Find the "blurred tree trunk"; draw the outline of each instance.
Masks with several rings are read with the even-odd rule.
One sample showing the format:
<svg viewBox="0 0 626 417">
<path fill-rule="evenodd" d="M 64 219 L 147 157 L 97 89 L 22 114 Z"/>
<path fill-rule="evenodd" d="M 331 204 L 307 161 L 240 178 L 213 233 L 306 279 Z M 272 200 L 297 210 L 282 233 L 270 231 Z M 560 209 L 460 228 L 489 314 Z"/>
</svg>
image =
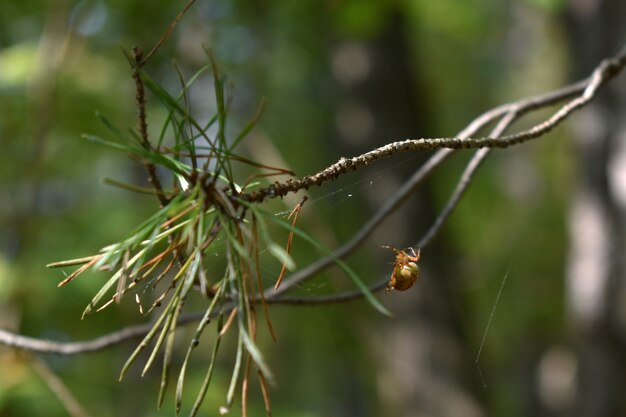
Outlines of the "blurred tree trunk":
<svg viewBox="0 0 626 417">
<path fill-rule="evenodd" d="M 438 278 L 420 282 L 410 293 L 391 293 L 386 301 L 393 305 L 395 320 L 381 322 L 370 344 L 375 349 L 378 365 L 377 385 L 381 409 L 379 415 L 469 417 L 482 416 L 483 412 L 468 388 L 470 384 L 468 373 L 475 368 L 463 335 L 460 317 L 452 291 L 455 285 L 450 275 L 442 271 L 442 262 L 426 265 L 430 275 Z M 375 40 L 340 47 L 334 60 L 336 64 L 346 63 L 345 76 L 339 69 L 339 81 L 346 79 L 339 107 L 337 125 L 339 138 L 348 146 L 354 147 L 345 153 L 353 154 L 356 147 L 367 149 L 380 145 L 383 140 L 428 135 L 432 128 L 429 124 L 427 95 L 419 91 L 419 70 L 411 65 L 405 23 L 401 15 L 395 15 L 388 23 L 384 32 Z M 400 245 L 417 240 L 416 231 L 425 230 L 428 220 L 437 216 L 426 186 L 422 191 L 385 222 L 386 227 L 377 234 L 377 241 Z M 417 162 L 405 165 L 411 172 L 397 172 L 406 178 L 421 163 Z M 428 247 L 429 259 L 438 259 L 436 244 Z M 355 83 L 361 65 L 368 68 L 367 76 Z M 376 189 L 371 191 L 371 197 L 388 194 L 388 189 Z M 387 187 L 391 184 L 378 181 L 378 187 Z M 402 180 L 398 177 L 393 183 L 397 184 Z M 381 203 L 373 202 L 374 207 Z"/>
<path fill-rule="evenodd" d="M 580 163 L 579 177 L 576 181 L 569 222 L 571 243 L 566 276 L 568 313 L 578 360 L 576 395 L 573 405 L 575 412 L 570 414 L 591 417 L 626 416 L 626 311 L 625 307 L 626 287 L 624 262 L 626 250 L 624 236 L 626 220 L 626 97 L 625 82 L 622 74 L 586 109 L 573 122 Z M 603 58 L 614 54 L 623 44 L 626 38 L 626 3 L 622 0 L 571 1 L 568 12 L 574 79 L 582 78 Z"/>
</svg>

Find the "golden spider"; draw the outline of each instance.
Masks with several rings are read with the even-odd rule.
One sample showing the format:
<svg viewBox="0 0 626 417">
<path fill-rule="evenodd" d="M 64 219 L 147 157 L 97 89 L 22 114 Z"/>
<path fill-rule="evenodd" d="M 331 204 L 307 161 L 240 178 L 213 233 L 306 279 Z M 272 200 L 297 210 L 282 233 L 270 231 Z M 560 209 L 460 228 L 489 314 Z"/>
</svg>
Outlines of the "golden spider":
<svg viewBox="0 0 626 417">
<path fill-rule="evenodd" d="M 404 291 L 410 288 L 417 280 L 420 274 L 420 269 L 417 264 L 420 257 L 420 249 L 418 249 L 416 254 L 413 248 L 408 248 L 409 254 L 406 250 L 402 250 L 389 246 L 383 246 L 381 247 L 393 250 L 396 255 L 392 274 L 386 288 L 386 293 L 389 293 L 393 289 L 400 291 Z"/>
</svg>

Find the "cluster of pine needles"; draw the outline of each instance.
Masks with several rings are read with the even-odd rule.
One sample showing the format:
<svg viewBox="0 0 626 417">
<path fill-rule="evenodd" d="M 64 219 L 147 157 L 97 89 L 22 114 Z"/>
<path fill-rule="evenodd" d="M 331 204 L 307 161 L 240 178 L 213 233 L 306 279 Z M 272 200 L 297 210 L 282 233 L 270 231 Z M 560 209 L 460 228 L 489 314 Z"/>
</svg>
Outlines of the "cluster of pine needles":
<svg viewBox="0 0 626 417">
<path fill-rule="evenodd" d="M 263 210 L 246 196 L 251 190 L 260 189 L 259 178 L 274 175 L 293 175 L 289 171 L 264 165 L 236 154 L 235 149 L 255 125 L 261 116 L 263 105 L 236 137 L 226 139 L 226 123 L 232 95 L 211 54 L 207 53 L 209 63 L 186 82 L 178 70 L 182 90 L 178 96 L 172 96 L 144 71 L 141 52 L 136 49 L 127 54 L 135 79 L 139 126 L 138 131 L 118 129 L 102 115 L 98 115 L 111 132 L 112 140 L 85 134 L 85 139 L 125 153 L 145 166 L 152 188 L 145 188 L 111 179 L 106 182 L 134 191 L 155 194 L 161 207 L 121 241 L 105 247 L 92 256 L 49 264 L 48 267 L 80 266 L 58 285 L 63 286 L 87 270 L 108 271 L 111 276 L 89 303 L 83 313 L 83 317 L 120 302 L 125 295 L 133 293 L 142 315 L 159 312 L 154 324 L 123 366 L 121 380 L 141 354 L 151 346 L 151 351 L 141 374 L 148 372 L 161 350 L 163 363 L 158 403 L 160 408 L 169 381 L 177 326 L 187 300 L 194 292 L 205 298 L 207 307 L 188 346 L 176 383 L 176 412 L 180 414 L 188 363 L 209 323 L 216 321 L 215 336 L 205 377 L 190 413 L 195 416 L 205 397 L 213 375 L 220 343 L 226 334 L 236 328 L 237 340 L 233 371 L 222 412 L 226 412 L 232 406 L 237 388 L 241 382 L 242 414 L 247 415 L 247 393 L 251 374 L 256 372 L 267 414 L 271 414 L 268 385 L 273 382 L 272 373 L 257 344 L 257 305 L 261 304 L 271 337 L 276 338 L 266 303 L 259 254 L 267 251 L 283 266 L 274 284 L 277 289 L 286 271 L 295 267 L 290 252 L 294 232 L 324 253 L 329 251 L 307 234 L 294 226 L 304 199 L 292 212 L 293 221 L 289 222 Z M 190 113 L 189 90 L 199 77 L 210 70 L 214 83 L 216 114 L 202 125 Z M 152 143 L 148 137 L 145 106 L 145 88 L 168 110 L 158 139 Z M 350 268 L 338 259 L 338 264 L 379 310 L 384 309 Z M 269 234 L 269 222 L 290 231 L 286 245 L 277 244 Z M 236 164 L 243 164 L 258 171 L 241 184 L 235 183 Z M 156 295 L 144 310 L 140 297 L 150 288 Z M 172 180 L 171 189 L 164 189 L 161 178 Z M 215 264 L 224 265 L 214 274 Z"/>
</svg>

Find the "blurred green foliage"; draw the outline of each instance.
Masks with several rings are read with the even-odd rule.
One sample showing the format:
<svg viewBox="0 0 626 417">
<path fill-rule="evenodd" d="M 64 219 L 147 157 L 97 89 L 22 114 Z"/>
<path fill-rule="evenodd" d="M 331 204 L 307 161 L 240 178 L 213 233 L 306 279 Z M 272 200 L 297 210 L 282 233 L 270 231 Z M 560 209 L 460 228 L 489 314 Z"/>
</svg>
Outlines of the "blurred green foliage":
<svg viewBox="0 0 626 417">
<path fill-rule="evenodd" d="M 86 275 L 60 290 L 55 287 L 64 274 L 43 268 L 51 261 L 86 255 L 123 236 L 157 207 L 157 200 L 102 185 L 105 176 L 146 186 L 145 174 L 139 165 L 114 152 L 80 140 L 80 133 L 107 134 L 94 112 L 99 111 L 118 126 L 136 126 L 131 70 L 119 48 L 137 45 L 149 51 L 183 5 L 183 1 L 54 1 L 3 1 L 0 26 L 0 326 L 32 336 L 64 340 L 84 340 L 142 321 L 132 300 L 80 322 L 83 307 L 104 281 L 106 274 Z M 398 25 L 406 43 L 402 53 L 411 66 L 411 78 L 401 80 L 427 110 L 429 118 L 414 135 L 452 135 L 483 110 L 508 100 L 562 85 L 567 57 L 552 52 L 564 49 L 557 1 L 497 2 L 449 0 L 272 1 L 199 0 L 146 69 L 173 94 L 179 86 L 172 59 L 189 75 L 206 63 L 202 44 L 212 49 L 234 85 L 232 112 L 233 131 L 251 117 L 263 95 L 269 101 L 264 118 L 244 150 L 262 162 L 292 169 L 299 175 L 310 174 L 344 156 L 400 138 L 384 136 L 355 147 L 337 135 L 335 118 L 342 99 L 349 95 L 333 75 L 332 64 L 339 45 L 352 42 L 372 45 Z M 565 247 L 563 209 L 569 195 L 565 185 L 574 169 L 569 146 L 561 131 L 549 140 L 494 155 L 478 173 L 465 198 L 436 241 L 440 258 L 425 254 L 424 280 L 440 279 L 428 274 L 429 264 L 441 264 L 445 273 L 456 278 L 453 294 L 462 312 L 469 356 L 475 356 L 504 276 L 508 276 L 479 362 L 488 388 L 475 387 L 489 415 L 522 415 L 523 404 L 517 374 L 532 346 L 559 343 L 563 336 L 563 262 Z M 364 301 L 325 307 L 273 307 L 270 312 L 279 336 L 276 344 L 261 333 L 263 348 L 279 383 L 272 393 L 274 415 L 306 416 L 385 415 L 395 407 L 378 397 L 380 356 L 369 342 L 395 321 L 378 316 Z M 91 415 L 143 416 L 173 415 L 173 392 L 168 394 L 162 411 L 156 411 L 159 370 L 141 379 L 135 371 L 118 384 L 117 375 L 133 346 L 131 342 L 96 354 L 67 358 L 45 358 Z M 332 248 L 349 238 L 390 191 L 384 184 L 398 184 L 416 159 L 399 157 L 310 192 L 311 198 L 302 214 L 301 225 Z M 67 415 L 62 406 L 21 355 L 0 347 L 0 416 Z M 406 245 L 415 242 L 431 219 L 407 215 L 384 230 L 348 261 L 369 283 L 390 272 L 388 254 L 375 246 L 383 244 Z M 442 208 L 469 155 L 463 154 L 446 163 L 429 184 L 431 200 L 420 204 Z M 224 400 L 233 359 L 225 354 L 203 409 L 213 415 Z M 298 289 L 301 294 L 315 295 L 352 287 L 339 270 L 333 269 Z M 210 113 L 210 82 L 199 80 L 193 111 Z M 293 256 L 300 267 L 316 259 L 316 252 L 296 238 Z M 149 128 L 154 133 L 165 115 L 154 100 L 149 102 Z M 263 415 L 263 401 L 253 388 L 250 415 Z M 298 198 L 266 204 L 275 213 L 291 209 Z M 191 374 L 189 385 L 198 387 L 205 373 Z M 280 265 L 267 266 L 268 283 L 277 275 Z M 373 59 L 372 67 L 395 65 Z M 181 363 L 183 343 L 175 360 Z M 393 297 L 381 299 L 393 307 Z M 558 164 L 550 156 L 561 154 Z"/>
</svg>

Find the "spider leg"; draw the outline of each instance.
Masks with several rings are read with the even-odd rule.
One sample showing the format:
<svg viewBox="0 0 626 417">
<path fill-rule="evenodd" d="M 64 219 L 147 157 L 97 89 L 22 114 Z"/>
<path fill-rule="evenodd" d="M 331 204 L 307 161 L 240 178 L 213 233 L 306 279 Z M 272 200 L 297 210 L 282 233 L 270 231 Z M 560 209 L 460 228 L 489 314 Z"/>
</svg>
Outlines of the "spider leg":
<svg viewBox="0 0 626 417">
<path fill-rule="evenodd" d="M 416 253 L 412 246 L 408 248 L 409 249 L 412 255 L 412 257 L 411 261 L 416 262 L 420 259 L 420 256 L 421 248 L 418 248 Z"/>
<path fill-rule="evenodd" d="M 395 272 L 391 274 L 391 276 L 389 281 L 385 287 L 385 293 L 388 294 L 393 288 L 392 280 Z"/>
<path fill-rule="evenodd" d="M 382 248 L 389 249 L 393 251 L 397 254 L 397 253 L 401 253 L 402 251 L 392 246 L 386 245 L 381 245 L 380 247 Z"/>
</svg>

